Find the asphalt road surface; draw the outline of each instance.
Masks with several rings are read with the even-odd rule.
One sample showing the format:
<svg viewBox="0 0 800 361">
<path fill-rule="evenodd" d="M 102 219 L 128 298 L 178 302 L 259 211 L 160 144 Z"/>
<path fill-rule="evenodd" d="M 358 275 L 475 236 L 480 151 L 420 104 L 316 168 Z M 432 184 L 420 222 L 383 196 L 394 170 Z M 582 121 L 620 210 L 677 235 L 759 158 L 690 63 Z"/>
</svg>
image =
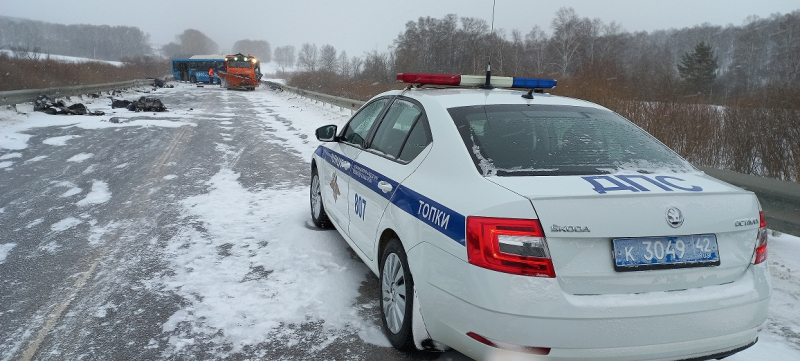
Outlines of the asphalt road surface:
<svg viewBox="0 0 800 361">
<path fill-rule="evenodd" d="M 178 88 L 154 92 L 171 111 L 157 114 L 115 110 L 120 126 L 89 127 L 66 124 L 26 129 L 27 147 L 4 155 L 14 163 L 0 170 L 0 245 L 12 245 L 5 260 L 0 262 L 0 360 L 108 360 L 307 359 L 358 360 L 467 359 L 456 352 L 402 354 L 386 346 L 379 333 L 377 278 L 368 272 L 335 231 L 314 231 L 302 216 L 285 218 L 307 208 L 305 197 L 295 195 L 309 183 L 309 158 L 290 144 L 304 144 L 308 128 L 292 123 L 304 118 L 287 119 L 273 113 L 276 106 L 260 89 L 251 93 L 179 84 Z M 355 295 L 341 317 L 324 310 L 325 297 L 302 295 L 321 287 L 311 279 L 273 280 L 274 275 L 304 275 L 282 260 L 273 267 L 257 258 L 278 254 L 278 241 L 259 240 L 258 232 L 275 232 L 283 226 L 310 242 L 319 241 L 333 248 L 331 262 L 346 262 L 335 268 Z M 323 304 L 292 312 L 291 303 L 265 306 L 289 289 L 300 304 L 316 297 Z M 208 196 L 218 194 L 222 202 L 239 194 L 242 207 L 226 206 L 232 215 L 208 218 L 215 210 Z M 239 282 L 217 277 L 244 263 L 249 269 Z M 258 199 L 281 196 L 291 201 L 291 207 L 261 206 Z M 267 209 L 277 212 L 240 227 L 237 221 Z M 89 109 L 111 111 L 105 101 L 97 100 Z M 224 301 L 212 303 L 214 290 L 224 290 Z M 199 266 L 206 248 L 211 266 Z M 251 287 L 238 294 L 231 287 L 244 285 Z M 331 119 L 347 119 L 331 109 Z M 143 94 L 127 93 L 123 96 L 131 100 Z M 237 188 L 225 194 L 222 184 Z M 169 126 L 148 125 L 153 120 Z M 207 211 L 192 214 L 193 207 Z M 305 321 L 295 322 L 298 312 Z M 109 121 L 109 116 L 91 121 Z M 248 211 L 237 216 L 239 207 Z M 243 319 L 265 320 L 246 323 Z M 247 205 L 251 194 L 255 203 Z"/>
</svg>

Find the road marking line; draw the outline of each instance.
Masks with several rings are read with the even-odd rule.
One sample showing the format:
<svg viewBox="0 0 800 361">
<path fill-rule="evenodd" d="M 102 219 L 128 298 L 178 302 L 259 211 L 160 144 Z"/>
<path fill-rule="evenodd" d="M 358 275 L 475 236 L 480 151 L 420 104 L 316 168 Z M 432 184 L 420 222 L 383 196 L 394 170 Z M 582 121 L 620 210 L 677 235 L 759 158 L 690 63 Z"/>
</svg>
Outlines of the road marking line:
<svg viewBox="0 0 800 361">
<path fill-rule="evenodd" d="M 188 132 L 192 126 L 182 126 L 179 132 L 175 135 L 173 139 L 167 147 L 165 151 L 159 158 L 156 162 L 153 168 L 153 173 L 160 174 L 161 170 L 177 147 L 180 142 L 181 142 Z"/>
<path fill-rule="evenodd" d="M 76 297 L 81 289 L 85 286 L 89 279 L 94 273 L 97 267 L 106 252 L 103 250 L 99 256 L 93 262 L 88 271 L 84 272 L 75 282 L 73 286 L 74 288 L 71 294 L 48 315 L 45 323 L 38 332 L 35 338 L 28 344 L 19 361 L 28 361 L 32 360 L 42 343 L 49 333 L 53 330 L 65 311 Z"/>
</svg>

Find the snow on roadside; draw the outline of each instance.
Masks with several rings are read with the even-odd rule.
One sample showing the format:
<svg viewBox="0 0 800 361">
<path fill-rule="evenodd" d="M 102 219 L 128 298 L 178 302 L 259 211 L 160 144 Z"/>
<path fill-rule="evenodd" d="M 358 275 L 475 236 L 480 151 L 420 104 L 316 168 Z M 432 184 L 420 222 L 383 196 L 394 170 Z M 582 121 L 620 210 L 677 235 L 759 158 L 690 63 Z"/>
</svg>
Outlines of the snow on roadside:
<svg viewBox="0 0 800 361">
<path fill-rule="evenodd" d="M 70 188 L 62 194 L 59 196 L 63 198 L 68 197 L 79 194 L 83 191 L 83 190 L 73 183 L 68 181 L 61 181 L 54 184 L 56 185 L 54 186 Z"/>
<path fill-rule="evenodd" d="M 262 120 L 270 125 L 274 130 L 274 135 L 281 139 L 280 144 L 289 146 L 299 152 L 302 158 L 310 162 L 312 154 L 321 143 L 315 137 L 315 130 L 323 125 L 335 124 L 341 128 L 351 116 L 351 111 L 316 102 L 289 92 L 277 92 L 268 90 L 257 94 L 265 99 L 252 99 L 254 103 L 264 106 L 258 108 L 263 115 Z"/>
<path fill-rule="evenodd" d="M 103 63 L 113 65 L 119 67 L 124 66 L 123 62 L 117 61 L 101 60 L 88 58 L 54 54 L 43 53 L 33 52 L 25 52 L 27 57 L 31 57 L 35 59 L 46 60 L 51 60 L 63 63 L 83 63 L 92 62 Z M 11 57 L 15 57 L 15 52 L 5 49 L 0 49 L 0 52 L 4 53 Z"/>
<path fill-rule="evenodd" d="M 66 161 L 71 162 L 75 162 L 79 163 L 90 158 L 94 156 L 94 154 L 92 153 L 80 153 L 73 156 L 66 160 Z"/>
<path fill-rule="evenodd" d="M 76 203 L 79 206 L 84 206 L 103 203 L 108 202 L 111 198 L 111 193 L 108 185 L 106 182 L 94 180 L 91 190 L 84 199 L 81 200 Z"/>
<path fill-rule="evenodd" d="M 36 157 L 29 159 L 24 162 L 25 164 L 30 163 L 37 162 L 42 160 L 48 158 L 48 156 L 36 156 Z"/>
<path fill-rule="evenodd" d="M 250 346 L 274 342 L 284 345 L 313 344 L 312 353 L 336 340 L 356 335 L 367 343 L 388 347 L 388 342 L 380 329 L 359 315 L 360 306 L 355 306 L 361 284 L 370 272 L 364 264 L 352 256 L 338 234 L 332 231 L 320 232 L 309 224 L 307 187 L 280 187 L 264 190 L 247 190 L 237 180 L 239 176 L 226 166 L 208 182 L 209 193 L 186 199 L 181 203 L 186 226 L 169 243 L 168 258 L 172 260 L 174 275 L 162 279 L 166 291 L 175 292 L 191 304 L 174 314 L 163 326 L 163 330 L 171 335 L 169 340 L 174 352 L 210 341 L 217 349 L 221 358 Z M 313 136 L 315 128 L 328 124 L 344 124 L 351 111 L 314 106 L 305 100 L 267 91 L 241 94 L 254 104 L 262 116 L 256 118 L 266 125 L 267 140 L 296 151 L 308 162 L 319 143 Z M 238 149 L 219 142 L 217 150 L 224 153 L 236 153 Z M 320 333 L 302 329 L 309 324 L 321 327 Z M 219 124 L 231 124 L 224 119 Z"/>
<path fill-rule="evenodd" d="M 61 136 L 48 138 L 43 141 L 42 143 L 44 144 L 56 146 L 65 146 L 67 142 L 68 141 L 74 138 L 78 138 L 80 136 L 72 135 L 64 135 L 66 136 Z"/>
<path fill-rule="evenodd" d="M 101 116 L 72 116 L 50 115 L 40 112 L 34 112 L 32 103 L 17 104 L 16 110 L 9 108 L 0 109 L 0 149 L 19 150 L 27 149 L 31 136 L 25 133 L 28 129 L 54 126 L 69 127 L 75 127 L 83 129 L 97 129 L 131 127 L 158 127 L 175 128 L 187 125 L 194 126 L 198 125 L 191 120 L 203 120 L 197 114 L 180 110 L 170 109 L 166 112 L 154 113 L 147 112 L 147 118 L 143 118 L 141 114 L 120 110 L 111 110 L 108 99 L 87 99 L 81 102 L 93 110 L 103 110 L 108 114 Z M 69 140 L 80 136 L 74 135 L 66 135 L 45 139 L 42 143 L 55 146 L 65 146 Z M 123 93 L 119 98 L 138 98 L 144 94 L 130 90 Z M 173 93 L 181 90 L 165 88 L 157 91 L 161 94 Z M 115 117 L 120 122 L 114 123 L 109 120 Z M 151 94 L 148 96 L 161 96 L 158 94 Z M 129 113 L 132 118 L 125 118 Z M 114 112 L 121 111 L 120 115 Z M 67 101 L 68 105 L 73 103 Z"/>
<path fill-rule="evenodd" d="M 27 148 L 27 143 L 31 137 L 31 135 L 24 134 L 13 132 L 4 132 L 0 131 L 0 149 L 21 150 Z"/>
<path fill-rule="evenodd" d="M 54 233 L 60 232 L 74 227 L 82 223 L 82 221 L 74 217 L 69 217 L 62 220 L 51 225 L 51 231 Z"/>
<path fill-rule="evenodd" d="M 800 246 L 800 237 L 784 234 L 776 235 L 770 234 L 768 245 L 768 261 L 770 269 L 773 289 L 766 329 L 760 333 L 758 343 L 751 348 L 725 359 L 730 361 L 773 360 L 800 360 L 800 301 Z"/>
<path fill-rule="evenodd" d="M 366 331 L 375 337 L 380 332 L 360 318 L 354 305 L 363 276 L 370 272 L 364 264 L 352 257 L 334 232 L 320 232 L 309 226 L 307 188 L 272 189 L 248 191 L 237 181 L 239 174 L 224 168 L 207 182 L 210 192 L 182 200 L 182 215 L 188 225 L 171 240 L 167 250 L 174 274 L 164 278 L 165 291 L 175 292 L 191 304 L 172 315 L 162 329 L 172 334 L 170 342 L 176 351 L 193 344 L 197 337 L 214 342 L 222 359 L 226 354 L 240 351 L 245 347 L 276 339 L 302 343 L 306 336 L 296 328 L 286 326 L 321 322 L 323 331 L 333 339 L 337 333 L 348 334 Z"/>
<path fill-rule="evenodd" d="M 6 243 L 4 244 L 0 244 L 0 264 L 3 264 L 13 248 L 18 244 L 14 243 Z"/>
<path fill-rule="evenodd" d="M 798 352 L 796 357 L 800 360 L 800 301 L 800 253 L 800 237 L 784 234 L 770 236 L 768 245 L 769 249 L 768 260 L 772 277 L 773 292 L 770 307 L 769 325 L 768 330 L 793 341 Z"/>
<path fill-rule="evenodd" d="M 15 153 L 11 153 L 0 156 L 0 160 L 4 160 L 17 158 L 21 158 L 23 154 L 14 152 Z"/>
</svg>

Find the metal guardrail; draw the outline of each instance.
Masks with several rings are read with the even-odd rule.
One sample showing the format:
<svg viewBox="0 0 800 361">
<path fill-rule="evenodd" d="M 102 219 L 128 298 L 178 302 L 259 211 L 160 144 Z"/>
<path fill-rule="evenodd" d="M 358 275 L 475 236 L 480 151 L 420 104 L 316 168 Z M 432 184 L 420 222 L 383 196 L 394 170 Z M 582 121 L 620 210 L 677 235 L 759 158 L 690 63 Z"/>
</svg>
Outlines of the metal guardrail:
<svg viewBox="0 0 800 361">
<path fill-rule="evenodd" d="M 712 168 L 704 167 L 697 167 L 702 171 L 711 176 L 737 186 L 754 192 L 758 197 L 767 220 L 767 228 L 794 235 L 800 235 L 800 184 L 789 181 L 784 181 Z"/>
<path fill-rule="evenodd" d="M 35 101 L 38 96 L 42 94 L 46 94 L 52 98 L 73 96 L 115 90 L 139 86 L 154 84 L 154 79 L 138 79 L 134 80 L 111 83 L 49 88 L 41 89 L 31 89 L 6 91 L 0 92 L 0 106 L 12 105 Z"/>
<path fill-rule="evenodd" d="M 316 92 L 302 89 L 268 81 L 260 81 L 263 83 L 272 86 L 280 87 L 281 89 L 289 91 L 310 99 L 318 100 L 319 101 L 346 109 L 355 110 L 359 109 L 365 102 L 361 101 L 338 97 Z"/>
</svg>

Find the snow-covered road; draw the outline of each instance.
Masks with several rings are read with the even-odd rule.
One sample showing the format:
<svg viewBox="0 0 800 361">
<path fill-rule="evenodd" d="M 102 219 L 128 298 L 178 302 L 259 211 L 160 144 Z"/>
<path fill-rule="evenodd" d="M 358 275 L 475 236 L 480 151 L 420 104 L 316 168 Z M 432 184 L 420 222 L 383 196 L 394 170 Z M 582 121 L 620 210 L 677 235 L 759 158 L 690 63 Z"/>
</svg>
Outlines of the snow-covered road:
<svg viewBox="0 0 800 361">
<path fill-rule="evenodd" d="M 310 224 L 307 189 L 310 157 L 318 143 L 313 137 L 314 128 L 327 124 L 343 124 L 351 113 L 285 93 L 260 89 L 254 92 L 235 92 L 180 83 L 173 89 L 160 89 L 155 93 L 171 110 L 166 113 L 131 113 L 117 108 L 113 114 L 107 99 L 86 100 L 88 108 L 111 113 L 102 117 L 52 116 L 32 112 L 29 106 L 0 110 L 0 359 L 89 359 L 337 359 L 465 359 L 453 351 L 443 354 L 401 354 L 390 348 L 379 327 L 377 280 L 335 231 L 319 231 Z M 800 360 L 800 238 L 784 235 L 770 238 L 770 259 L 774 292 L 768 325 L 759 342 L 730 360 Z M 143 94 L 125 93 L 131 100 Z"/>
</svg>

